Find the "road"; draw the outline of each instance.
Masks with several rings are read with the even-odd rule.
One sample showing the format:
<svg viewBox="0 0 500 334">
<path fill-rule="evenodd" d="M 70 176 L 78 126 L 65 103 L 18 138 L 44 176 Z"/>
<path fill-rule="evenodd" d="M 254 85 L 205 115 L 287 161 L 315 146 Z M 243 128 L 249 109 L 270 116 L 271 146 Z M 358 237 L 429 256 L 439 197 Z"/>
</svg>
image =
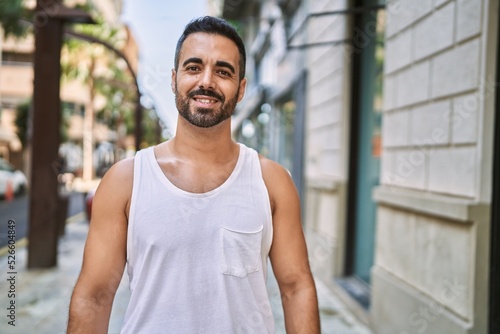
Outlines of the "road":
<svg viewBox="0 0 500 334">
<path fill-rule="evenodd" d="M 0 200 L 0 248 L 7 244 L 7 226 L 9 220 L 14 220 L 16 224 L 16 239 L 19 240 L 23 238 L 27 235 L 28 215 L 28 203 L 29 199 L 27 194 L 16 196 L 16 198 L 9 202 L 4 199 Z M 84 197 L 82 193 L 73 192 L 70 195 L 68 211 L 68 218 L 80 212 L 84 211 Z"/>
</svg>

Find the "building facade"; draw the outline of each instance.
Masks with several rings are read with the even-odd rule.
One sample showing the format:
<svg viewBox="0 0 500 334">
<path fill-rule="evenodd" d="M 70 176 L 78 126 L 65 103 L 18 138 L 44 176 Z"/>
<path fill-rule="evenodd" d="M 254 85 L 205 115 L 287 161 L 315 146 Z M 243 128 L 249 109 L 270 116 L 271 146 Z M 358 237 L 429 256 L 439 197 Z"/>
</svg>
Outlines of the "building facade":
<svg viewBox="0 0 500 334">
<path fill-rule="evenodd" d="M 2 62 L 0 68 L 0 155 L 10 161 L 29 175 L 29 155 L 22 145 L 17 135 L 17 129 L 15 125 L 17 107 L 21 104 L 29 102 L 33 93 L 33 85 L 34 73 L 33 68 L 34 44 L 34 38 L 31 34 L 21 38 L 10 37 L 6 39 L 2 37 Z M 80 175 L 84 166 L 84 160 L 88 161 L 87 171 L 99 168 L 102 157 L 98 154 L 100 150 L 94 151 L 101 143 L 116 142 L 118 137 L 116 130 L 110 128 L 104 124 L 92 120 L 88 128 L 92 129 L 92 143 L 85 160 L 83 156 L 83 142 L 87 132 L 84 119 L 85 111 L 93 103 L 92 110 L 97 110 L 103 108 L 104 101 L 100 100 L 92 101 L 91 92 L 81 80 L 63 80 L 61 87 L 60 97 L 63 104 L 61 110 L 66 117 L 63 118 L 67 124 L 66 142 L 62 147 L 60 152 L 65 158 L 68 171 Z M 114 0 L 75 0 L 63 2 L 67 6 L 86 5 L 101 16 L 107 25 L 119 31 L 120 37 L 124 42 L 122 50 L 129 60 L 133 69 L 137 72 L 138 54 L 137 45 L 131 33 L 120 21 L 122 1 Z M 47 8 L 47 15 L 53 15 L 59 11 L 58 4 L 54 2 L 54 8 Z M 27 9 L 34 9 L 37 1 L 31 0 L 26 0 L 24 4 Z M 102 156 L 109 156 L 108 152 Z M 87 61 L 83 58 L 82 63 Z"/>
<path fill-rule="evenodd" d="M 427 0 L 423 1 L 329 0 L 302 1 L 270 0 L 266 1 L 212 1 L 209 8 L 238 27 L 247 44 L 249 88 L 234 117 L 234 136 L 290 169 L 302 199 L 304 227 L 307 235 L 311 265 L 316 276 L 326 282 L 377 333 L 489 333 L 499 318 L 498 290 L 492 282 L 498 278 L 498 253 L 491 242 L 496 232 L 497 215 L 494 210 L 499 190 L 493 186 L 495 174 L 494 161 L 499 159 L 499 147 L 494 151 L 494 137 L 500 130 L 495 117 L 498 89 L 498 33 L 499 3 L 495 0 Z"/>
</svg>

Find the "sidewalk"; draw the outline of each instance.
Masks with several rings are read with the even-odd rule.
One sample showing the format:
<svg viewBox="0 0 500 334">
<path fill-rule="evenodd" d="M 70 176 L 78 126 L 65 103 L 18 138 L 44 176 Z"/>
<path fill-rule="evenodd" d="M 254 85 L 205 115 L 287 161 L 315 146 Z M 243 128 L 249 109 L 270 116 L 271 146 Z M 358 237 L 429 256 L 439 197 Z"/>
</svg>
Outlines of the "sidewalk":
<svg viewBox="0 0 500 334">
<path fill-rule="evenodd" d="M 88 226 L 82 214 L 70 218 L 71 222 L 66 227 L 66 234 L 59 242 L 58 267 L 51 269 L 26 270 L 27 252 L 26 248 L 18 245 L 15 256 L 16 263 L 15 286 L 15 304 L 16 308 L 15 327 L 8 324 L 9 304 L 12 299 L 8 297 L 10 286 L 8 280 L 11 275 L 6 273 L 13 271 L 8 268 L 7 255 L 0 256 L 0 269 L 3 274 L 0 283 L 0 309 L 4 311 L 0 315 L 0 333 L 7 334 L 24 334 L 28 333 L 39 334 L 52 334 L 65 333 L 70 298 L 72 290 L 80 270 L 83 252 Z M 317 285 L 319 298 L 322 327 L 322 333 L 349 334 L 372 334 L 367 328 L 356 321 L 339 300 L 325 285 L 318 281 Z M 109 333 L 119 333 L 129 296 L 128 289 L 128 280 L 125 274 L 116 295 L 110 320 Z M 276 333 L 284 333 L 283 317 L 278 288 L 274 277 L 270 276 L 268 285 L 271 302 L 276 321 Z"/>
</svg>

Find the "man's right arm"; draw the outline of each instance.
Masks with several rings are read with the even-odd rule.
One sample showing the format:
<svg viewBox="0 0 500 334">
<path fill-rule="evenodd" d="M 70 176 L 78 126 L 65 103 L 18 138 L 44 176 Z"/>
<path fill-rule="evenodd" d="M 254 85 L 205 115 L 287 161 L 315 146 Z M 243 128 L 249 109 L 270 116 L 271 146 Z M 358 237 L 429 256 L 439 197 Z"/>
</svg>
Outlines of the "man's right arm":
<svg viewBox="0 0 500 334">
<path fill-rule="evenodd" d="M 87 240 L 85 246 L 82 269 L 71 298 L 67 334 L 100 333 L 107 333 L 112 304 L 117 289 L 121 280 L 126 262 L 126 250 L 128 211 L 131 196 L 133 180 L 133 160 L 129 159 L 117 163 L 109 170 L 102 180 L 96 192 L 92 206 L 92 215 Z"/>
</svg>

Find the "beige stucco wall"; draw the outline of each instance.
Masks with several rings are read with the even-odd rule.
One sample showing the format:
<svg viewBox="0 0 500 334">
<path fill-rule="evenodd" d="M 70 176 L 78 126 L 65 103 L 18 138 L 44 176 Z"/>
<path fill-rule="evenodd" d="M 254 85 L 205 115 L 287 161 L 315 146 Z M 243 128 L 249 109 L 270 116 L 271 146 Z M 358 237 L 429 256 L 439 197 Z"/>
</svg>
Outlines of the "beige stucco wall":
<svg viewBox="0 0 500 334">
<path fill-rule="evenodd" d="M 33 88 L 33 68 L 30 66 L 13 66 L 5 65 L 1 66 L 0 77 L 0 93 L 3 97 L 16 98 L 23 99 L 31 96 Z"/>
<path fill-rule="evenodd" d="M 22 100 L 28 98 L 32 95 L 33 87 L 33 66 L 22 66 L 2 65 L 0 72 L 0 94 L 5 98 Z M 79 81 L 72 81 L 70 82 L 65 82 L 61 87 L 61 99 L 64 101 L 69 101 L 82 104 L 89 100 L 89 95 L 88 90 Z"/>
</svg>

